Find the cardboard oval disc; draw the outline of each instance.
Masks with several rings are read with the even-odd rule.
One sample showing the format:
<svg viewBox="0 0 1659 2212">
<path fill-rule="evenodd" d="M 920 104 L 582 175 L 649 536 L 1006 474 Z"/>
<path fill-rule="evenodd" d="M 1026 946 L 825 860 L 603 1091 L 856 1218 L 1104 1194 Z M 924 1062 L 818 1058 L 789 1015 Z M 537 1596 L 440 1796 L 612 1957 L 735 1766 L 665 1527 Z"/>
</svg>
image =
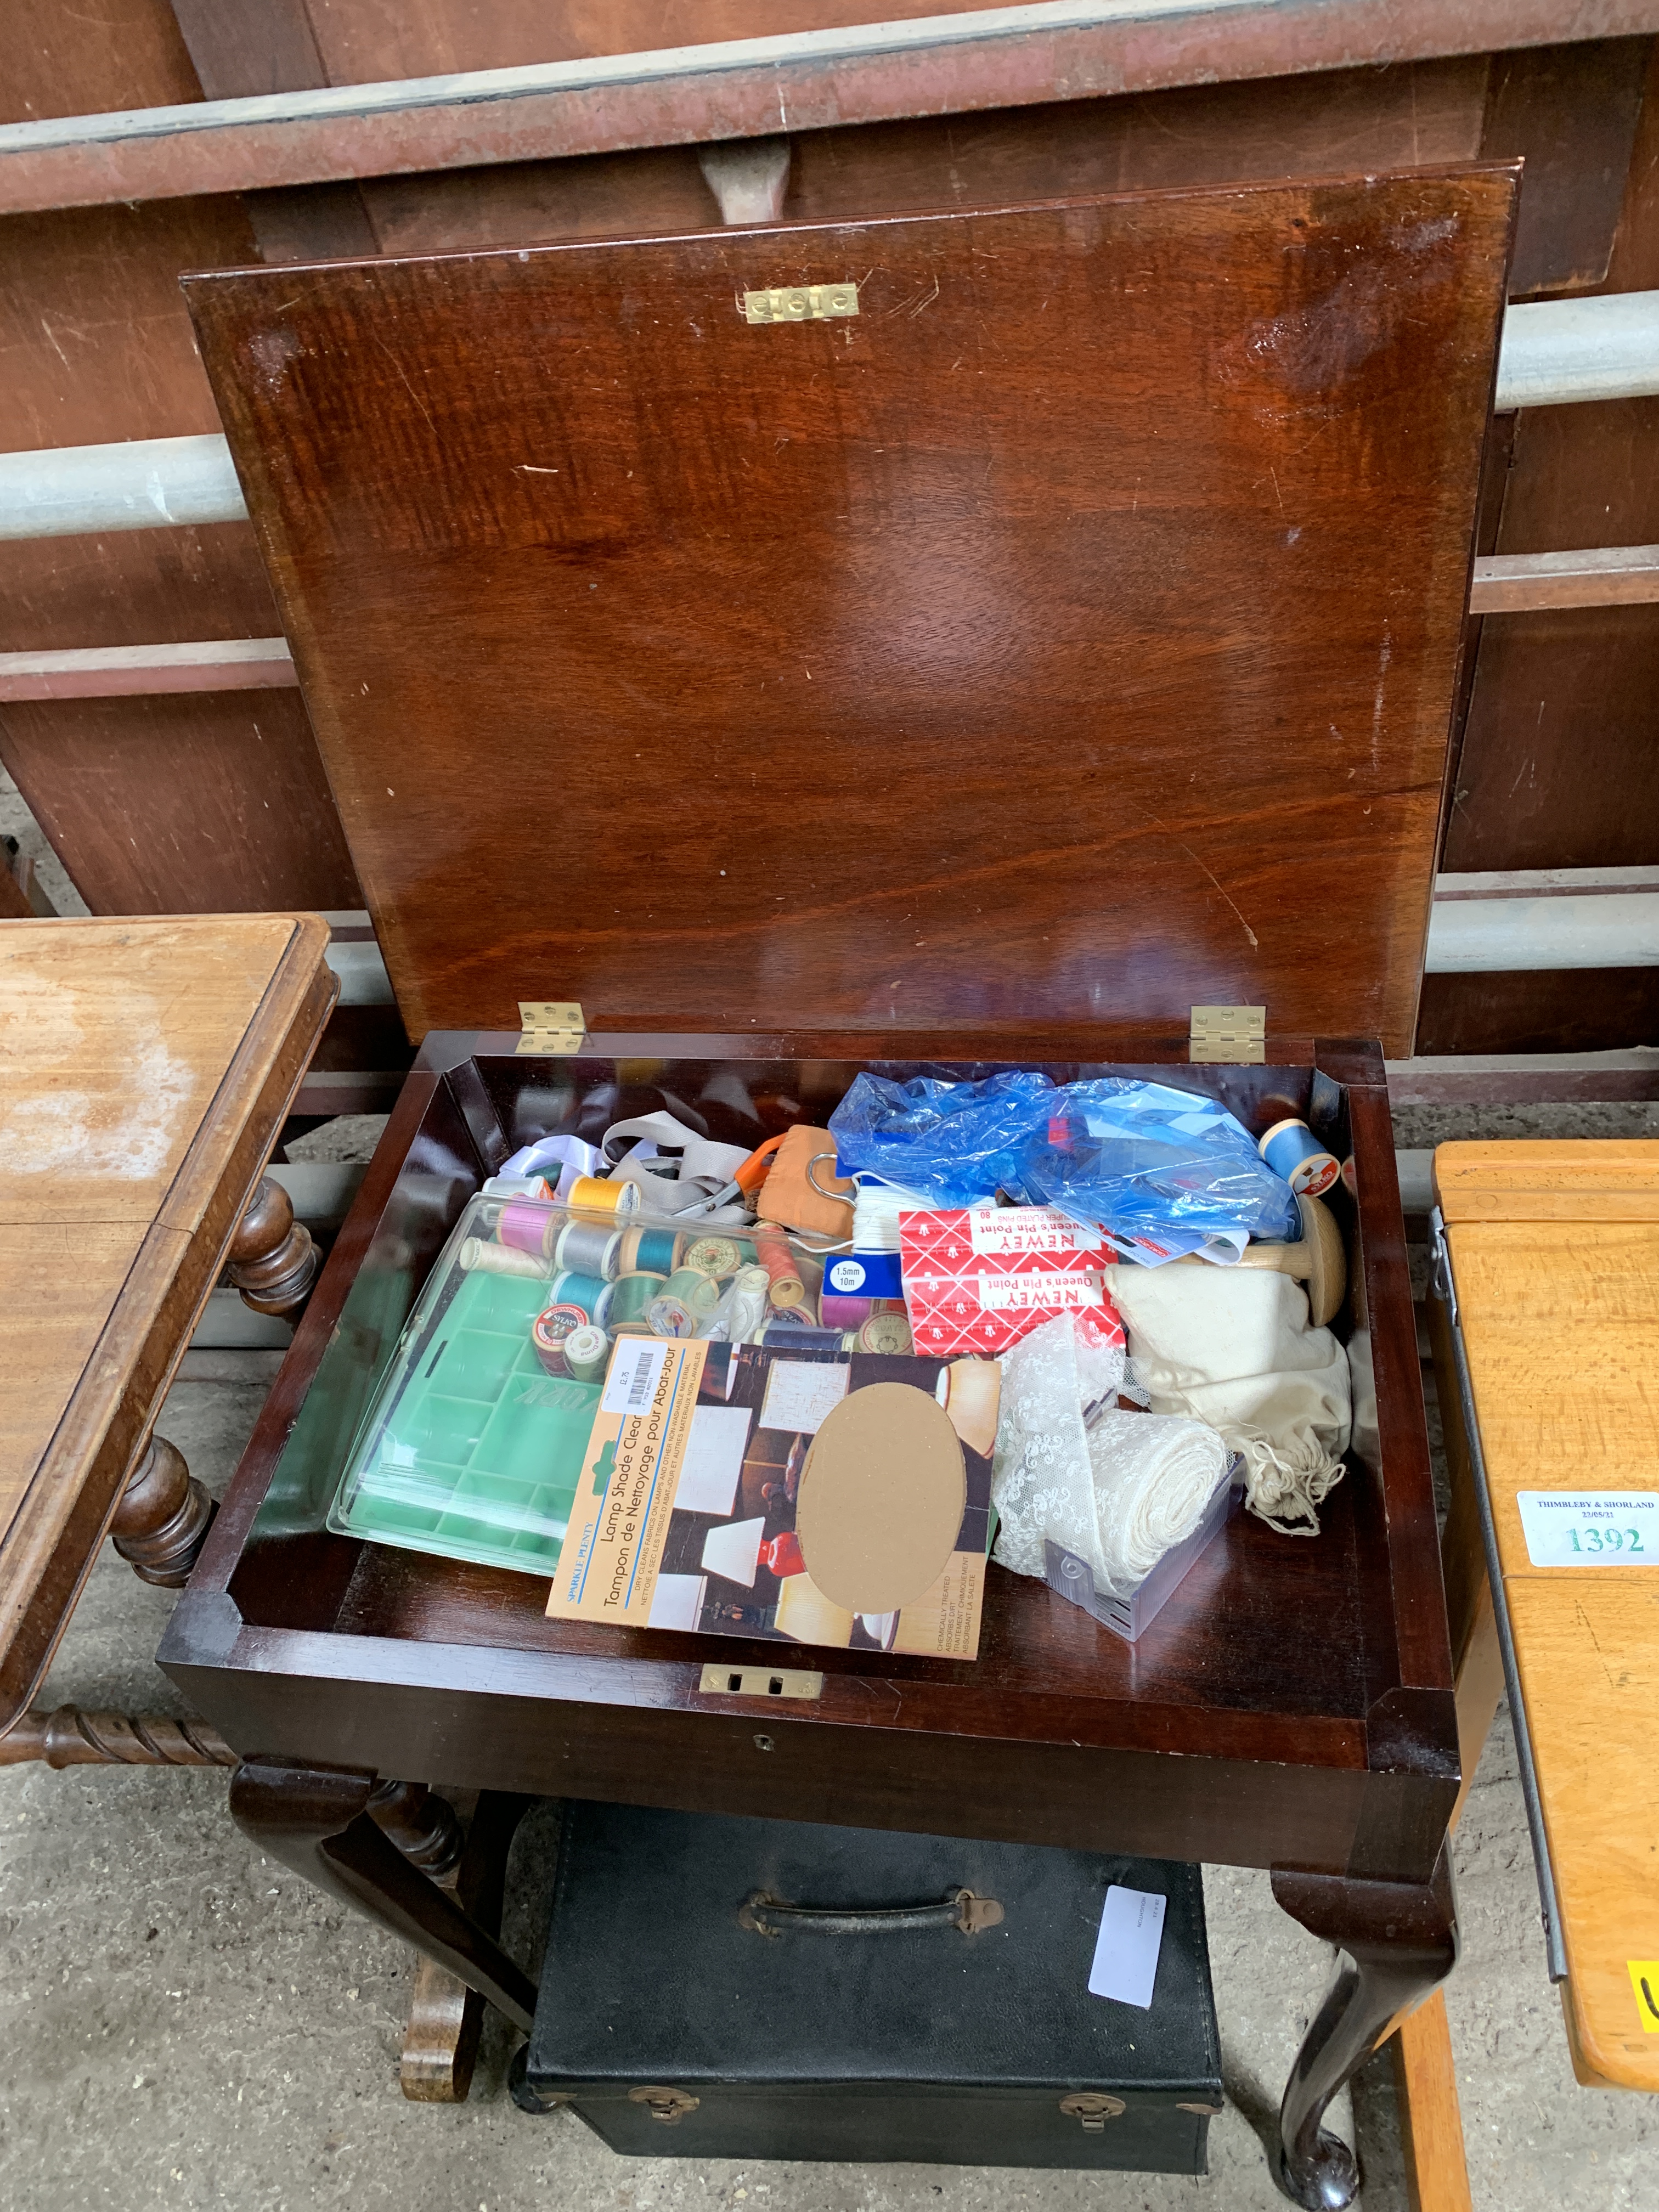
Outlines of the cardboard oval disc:
<svg viewBox="0 0 1659 2212">
<path fill-rule="evenodd" d="M 955 1547 L 965 1505 L 965 1474 L 962 1445 L 946 1413 L 930 1395 L 906 1383 L 874 1383 L 849 1394 L 821 1423 L 802 1468 L 797 1499 L 796 1530 L 807 1573 L 827 1598 L 854 1613 L 881 1614 L 916 1601 L 939 1579 Z"/>
</svg>

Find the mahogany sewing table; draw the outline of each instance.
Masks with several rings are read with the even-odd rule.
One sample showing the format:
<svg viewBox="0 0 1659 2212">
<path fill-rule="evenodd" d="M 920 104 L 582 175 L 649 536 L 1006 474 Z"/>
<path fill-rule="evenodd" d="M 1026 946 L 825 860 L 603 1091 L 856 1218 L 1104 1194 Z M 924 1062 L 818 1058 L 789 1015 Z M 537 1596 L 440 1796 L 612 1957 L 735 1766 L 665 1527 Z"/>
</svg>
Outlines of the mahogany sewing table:
<svg viewBox="0 0 1659 2212">
<path fill-rule="evenodd" d="M 1447 1627 L 1382 1050 L 1407 1048 L 1419 979 L 1513 206 L 1514 172 L 1488 168 L 191 277 L 196 327 L 401 1010 L 420 1053 L 160 1655 L 170 1674 L 243 1755 L 232 1808 L 264 1847 L 393 1926 L 524 2024 L 534 1998 L 523 1972 L 365 1816 L 376 1778 L 1067 1844 L 1269 1867 L 1284 1908 L 1348 1954 L 1291 2073 L 1279 2179 L 1307 2206 L 1348 2203 L 1354 2161 L 1319 2125 L 1329 2097 L 1455 1958 L 1445 1833 L 1460 1779 Z M 520 1142 L 668 1105 L 731 1143 L 827 1115 L 859 1068 L 1152 1073 L 1218 1093 L 1250 1127 L 1296 1113 L 1346 1158 L 1355 1448 L 1313 1541 L 1237 1521 L 1133 1648 L 1036 1585 L 993 1567 L 975 1664 L 825 1652 L 817 1699 L 754 1703 L 700 1686 L 704 1662 L 756 1656 L 742 1644 L 548 1623 L 542 1583 L 338 1537 L 324 1522 L 358 1416 L 463 1202 Z M 1266 1039 L 1188 1052 L 1192 1008 L 1266 1008 Z M 571 1002 L 562 1051 L 520 1023 L 521 1006 Z"/>
</svg>

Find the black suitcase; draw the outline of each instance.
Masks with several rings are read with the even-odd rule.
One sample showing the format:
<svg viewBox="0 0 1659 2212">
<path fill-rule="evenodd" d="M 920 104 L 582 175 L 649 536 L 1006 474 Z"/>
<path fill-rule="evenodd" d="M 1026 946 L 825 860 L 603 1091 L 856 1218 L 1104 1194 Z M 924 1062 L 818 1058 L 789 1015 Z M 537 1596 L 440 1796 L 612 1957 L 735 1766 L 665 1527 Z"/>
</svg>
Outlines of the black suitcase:
<svg viewBox="0 0 1659 2212">
<path fill-rule="evenodd" d="M 614 2150 L 637 2154 L 776 2160 L 875 2160 L 1204 2173 L 1208 2120 L 1220 2107 L 1219 2051 L 1197 1867 L 1035 1847 L 572 1802 L 566 1808 L 534 2029 L 513 2065 L 513 2095 L 530 2112 L 568 2103 Z M 1152 2002 L 1149 2011 L 1090 1995 L 1086 1986 L 1108 1886 L 1115 1883 L 1168 1899 Z"/>
</svg>

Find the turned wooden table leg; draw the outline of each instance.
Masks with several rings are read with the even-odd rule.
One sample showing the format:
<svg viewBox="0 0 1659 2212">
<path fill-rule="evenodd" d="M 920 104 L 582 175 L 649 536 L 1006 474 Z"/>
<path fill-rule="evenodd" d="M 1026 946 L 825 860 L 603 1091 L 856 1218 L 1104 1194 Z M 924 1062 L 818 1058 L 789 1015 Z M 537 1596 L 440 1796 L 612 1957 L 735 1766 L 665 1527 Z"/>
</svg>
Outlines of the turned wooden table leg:
<svg viewBox="0 0 1659 2212">
<path fill-rule="evenodd" d="M 295 1316 L 307 1298 L 319 1272 L 321 1260 L 308 1231 L 295 1223 L 289 1194 L 268 1176 L 261 1181 L 243 1216 L 230 1248 L 228 1277 L 246 1305 L 256 1311 L 279 1317 Z"/>
<path fill-rule="evenodd" d="M 441 1877 L 454 1869 L 462 1854 L 460 1826 L 453 1808 L 444 1799 L 433 1796 L 425 1784 L 382 1780 L 375 1784 L 367 1806 L 370 1816 L 410 1863 L 434 1877 Z"/>
<path fill-rule="evenodd" d="M 1357 2164 L 1347 2147 L 1322 2128 L 1324 2112 L 1334 2096 L 1394 2030 L 1401 2018 L 1425 1999 L 1456 1962 L 1457 1936 L 1448 1850 L 1443 1846 L 1432 1881 L 1418 1886 L 1274 1870 L 1272 1887 L 1280 1905 L 1310 1932 L 1346 1954 L 1305 2037 L 1292 2068 L 1282 2106 L 1276 2178 L 1285 2195 L 1308 2212 L 1339 2212 L 1352 2202 L 1359 2185 Z"/>
<path fill-rule="evenodd" d="M 84 1711 L 71 1705 L 48 1711 L 27 1711 L 0 1739 L 0 1766 L 40 1760 L 56 1769 L 88 1764 L 158 1766 L 234 1766 L 238 1756 L 212 1726 L 200 1719 Z"/>
<path fill-rule="evenodd" d="M 410 1944 L 486 1998 L 527 2033 L 532 2021 L 535 1997 L 534 1985 L 497 1943 L 436 1881 L 404 1856 L 374 1816 L 374 1777 L 350 1771 L 295 1767 L 276 1759 L 252 1759 L 240 1765 L 231 1780 L 228 1803 L 236 1823 L 263 1850 Z M 382 1812 L 392 1802 L 395 1818 L 406 1826 L 419 1826 L 406 1801 L 381 1797 Z"/>
<path fill-rule="evenodd" d="M 188 1580 L 217 1509 L 216 1502 L 190 1473 L 181 1453 L 166 1439 L 155 1436 L 130 1476 L 109 1530 L 116 1549 L 144 1582 L 164 1587 L 183 1588 Z"/>
<path fill-rule="evenodd" d="M 400 2085 L 404 2097 L 416 2101 L 459 2103 L 468 2096 L 475 2068 L 484 2009 L 483 1998 L 447 1970 L 424 1955 L 418 1960 L 400 2063 Z M 483 1792 L 474 1808 L 460 1861 L 450 1874 L 440 1878 L 469 1916 L 490 1936 L 499 1935 L 508 1854 L 514 1835 L 532 1799 L 504 1793 Z"/>
</svg>

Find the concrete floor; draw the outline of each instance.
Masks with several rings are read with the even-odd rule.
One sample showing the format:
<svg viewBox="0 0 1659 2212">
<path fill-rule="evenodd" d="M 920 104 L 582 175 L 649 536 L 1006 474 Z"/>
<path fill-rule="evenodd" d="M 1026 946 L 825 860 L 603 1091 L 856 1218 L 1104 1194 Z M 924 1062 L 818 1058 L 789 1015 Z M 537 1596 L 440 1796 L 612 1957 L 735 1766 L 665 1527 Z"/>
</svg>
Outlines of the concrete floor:
<svg viewBox="0 0 1659 2212">
<path fill-rule="evenodd" d="M 458 2108 L 409 2106 L 398 2095 L 396 2065 L 411 1972 L 408 1951 L 264 1859 L 228 1822 L 222 1772 L 0 1769 L 0 2212 L 82 2212 L 149 2203 L 268 2212 L 351 2204 L 356 2212 L 526 2212 L 531 2206 L 745 2208 L 745 2212 L 917 2212 L 932 2205 L 1151 2212 L 1206 2204 L 1245 2212 L 1279 2207 L 1261 2148 L 1294 2049 L 1330 1968 L 1331 1954 L 1276 1910 L 1265 1875 L 1222 1867 L 1205 1869 L 1228 2109 L 1212 2126 L 1208 2180 L 894 2166 L 763 2166 L 617 2158 L 568 2113 L 530 2119 L 504 2095 L 507 2033 L 495 2021 L 469 2104 Z M 1455 1843 L 1465 1955 L 1448 1991 L 1474 2203 L 1484 2212 L 1633 2212 L 1659 2204 L 1659 2114 L 1650 2100 L 1577 2087 L 1545 1967 L 1531 1859 L 1507 1721 L 1499 1716 Z M 150 1660 L 172 1603 L 107 1553 L 96 1570 L 53 1668 L 43 1701 L 154 1711 L 180 1709 Z M 211 1489 L 222 1492 L 262 1403 L 279 1354 L 192 1352 L 160 1424 Z M 1400 1144 L 1425 1146 L 1457 1134 L 1653 1134 L 1655 1109 L 1576 1108 L 1480 1118 L 1438 1110 L 1397 1116 Z M 1365 2212 L 1407 2212 L 1389 2068 L 1375 2063 L 1332 2116 L 1362 2152 Z M 522 1830 L 511 1876 L 508 1945 L 532 1967 L 552 1825 L 544 1811 Z M 373 1139 L 371 1123 L 318 1133 L 304 1149 L 331 1157 Z"/>
</svg>

